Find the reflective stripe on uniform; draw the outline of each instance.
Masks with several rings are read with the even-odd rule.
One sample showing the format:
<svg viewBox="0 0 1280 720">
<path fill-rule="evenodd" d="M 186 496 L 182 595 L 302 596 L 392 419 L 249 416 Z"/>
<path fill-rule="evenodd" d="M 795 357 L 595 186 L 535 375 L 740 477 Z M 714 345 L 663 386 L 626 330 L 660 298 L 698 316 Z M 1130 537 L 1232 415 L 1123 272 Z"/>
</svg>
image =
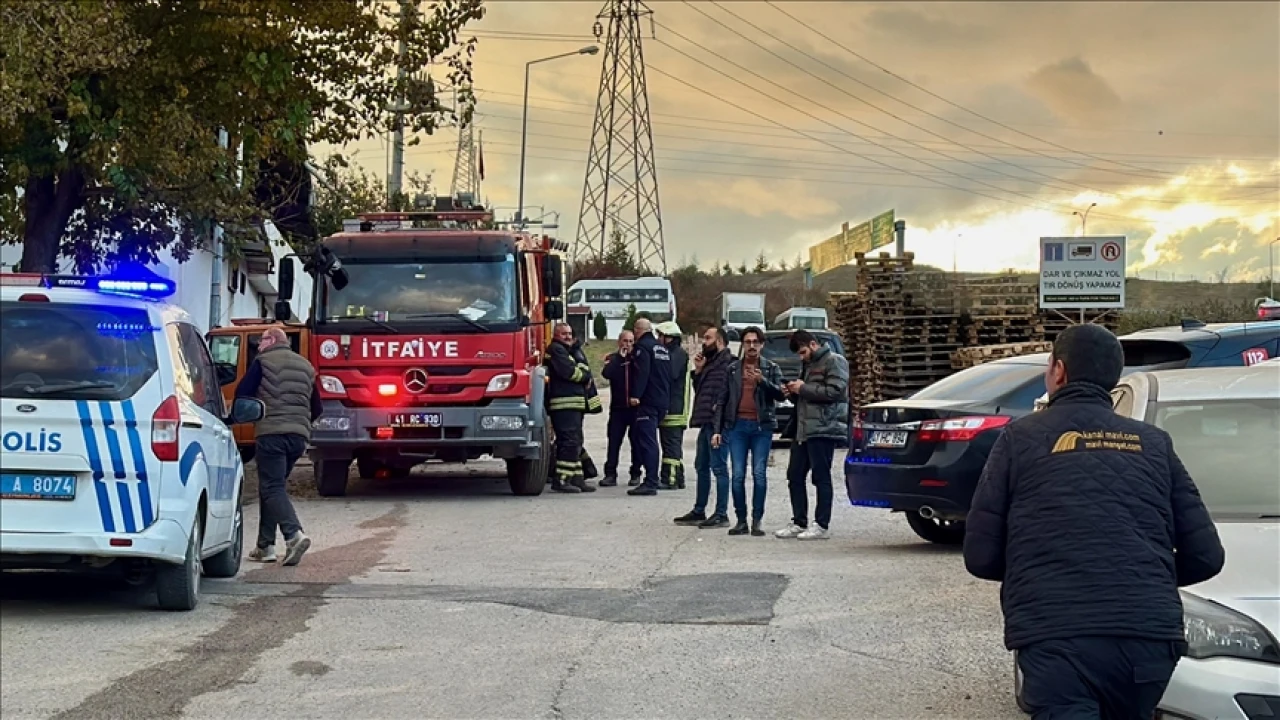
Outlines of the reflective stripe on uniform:
<svg viewBox="0 0 1280 720">
<path fill-rule="evenodd" d="M 661 463 L 667 465 L 674 467 L 682 467 L 683 463 L 681 459 L 663 457 Z"/>
<path fill-rule="evenodd" d="M 593 396 L 587 399 L 587 405 L 588 411 L 599 411 L 603 409 L 603 406 L 599 396 Z"/>
<path fill-rule="evenodd" d="M 572 478 L 577 476 L 583 474 L 583 469 L 581 461 L 556 461 L 556 472 L 558 476 L 565 478 Z"/>
<path fill-rule="evenodd" d="M 585 398 L 580 396 L 569 396 L 553 398 L 549 401 L 549 408 L 554 411 L 561 410 L 570 410 L 585 411 L 587 407 L 587 403 Z"/>
</svg>

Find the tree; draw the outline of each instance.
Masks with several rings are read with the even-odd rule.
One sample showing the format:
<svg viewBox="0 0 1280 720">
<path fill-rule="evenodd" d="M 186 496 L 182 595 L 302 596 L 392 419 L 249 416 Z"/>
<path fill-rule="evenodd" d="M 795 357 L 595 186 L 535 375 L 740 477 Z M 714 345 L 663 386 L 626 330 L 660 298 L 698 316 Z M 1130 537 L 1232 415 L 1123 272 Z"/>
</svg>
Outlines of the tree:
<svg viewBox="0 0 1280 720">
<path fill-rule="evenodd" d="M 375 212 L 385 208 L 395 210 L 409 209 L 413 194 L 430 192 L 431 175 L 422 176 L 417 173 L 408 173 L 405 184 L 410 192 L 403 192 L 397 197 L 388 199 L 387 190 L 382 178 L 350 164 L 341 155 L 330 155 L 317 169 L 317 185 L 310 211 L 315 230 L 319 238 L 341 231 L 343 220 L 356 218 L 361 213 Z"/>
<path fill-rule="evenodd" d="M 607 272 L 611 272 L 614 276 L 632 276 L 641 274 L 639 266 L 629 249 L 621 231 L 615 228 L 612 233 L 610 243 L 602 259 L 602 263 Z"/>
<path fill-rule="evenodd" d="M 625 331 L 632 331 L 635 323 L 638 318 L 637 309 L 634 303 L 627 305 L 626 312 L 626 318 L 624 322 L 623 329 Z"/>
<path fill-rule="evenodd" d="M 606 339 L 608 332 L 607 325 L 607 321 L 603 313 L 595 312 L 593 319 L 593 324 L 592 333 L 595 339 L 599 341 Z"/>
<path fill-rule="evenodd" d="M 757 256 L 755 261 L 754 272 L 757 273 L 765 273 L 770 271 L 770 264 L 763 249 Z"/>
<path fill-rule="evenodd" d="M 262 219 L 274 219 L 291 240 L 316 234 L 305 210 L 311 197 L 306 148 L 315 143 L 340 145 L 392 131 L 400 105 L 407 134 L 430 134 L 442 124 L 469 119 L 473 96 L 468 89 L 474 41 L 458 41 L 464 24 L 484 16 L 480 0 L 439 0 L 423 15 L 410 12 L 402 22 L 396 4 L 375 0 L 296 2 L 292 0 L 97 0 L 93 2 L 29 0 L 0 6 L 0 242 L 23 244 L 23 269 L 49 272 L 61 253 L 85 270 L 111 257 L 149 261 L 167 246 L 180 260 L 203 243 L 213 222 L 223 226 L 234 249 Z M 444 80 L 458 89 L 458 114 L 443 108 L 425 71 L 432 65 L 445 67 Z M 399 63 L 406 73 L 387 72 Z"/>
<path fill-rule="evenodd" d="M 745 261 L 738 266 L 737 271 L 739 275 L 744 275 L 748 274 L 748 267 Z"/>
<path fill-rule="evenodd" d="M 781 271 L 786 272 L 790 269 L 787 261 L 785 258 L 778 261 L 778 266 Z"/>
<path fill-rule="evenodd" d="M 726 261 L 721 268 L 720 274 L 724 276 L 731 276 L 733 273 L 733 269 L 729 262 Z"/>
</svg>

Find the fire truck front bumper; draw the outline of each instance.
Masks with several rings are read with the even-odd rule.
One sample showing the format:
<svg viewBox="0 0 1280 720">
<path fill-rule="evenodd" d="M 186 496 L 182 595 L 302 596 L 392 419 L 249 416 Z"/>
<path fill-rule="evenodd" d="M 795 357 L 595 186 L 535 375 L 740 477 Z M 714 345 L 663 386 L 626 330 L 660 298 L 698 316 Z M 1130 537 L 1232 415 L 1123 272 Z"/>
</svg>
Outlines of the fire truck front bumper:
<svg viewBox="0 0 1280 720">
<path fill-rule="evenodd" d="M 420 459 L 491 456 L 504 459 L 514 458 L 537 459 L 544 453 L 545 415 L 521 400 L 496 399 L 484 407 L 401 407 L 351 408 L 334 401 L 325 401 L 324 413 L 313 425 L 311 442 L 313 456 L 336 457 L 364 454 L 416 456 Z"/>
</svg>

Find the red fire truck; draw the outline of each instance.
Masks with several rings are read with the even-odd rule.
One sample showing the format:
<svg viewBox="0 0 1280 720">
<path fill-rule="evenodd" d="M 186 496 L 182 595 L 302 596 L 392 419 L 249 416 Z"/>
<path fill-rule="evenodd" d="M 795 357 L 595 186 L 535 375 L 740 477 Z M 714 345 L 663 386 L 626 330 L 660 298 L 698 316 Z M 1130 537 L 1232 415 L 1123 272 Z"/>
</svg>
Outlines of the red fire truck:
<svg viewBox="0 0 1280 720">
<path fill-rule="evenodd" d="M 424 461 L 463 462 L 488 455 L 505 460 L 512 493 L 538 496 L 545 486 L 551 455 L 548 421 L 544 408 L 545 372 L 542 362 L 555 320 L 563 316 L 562 242 L 521 232 L 489 229 L 493 215 L 482 209 L 465 207 L 427 212 L 375 213 L 344 223 L 344 231 L 324 239 L 302 266 L 315 280 L 311 306 L 310 353 L 325 410 L 313 428 L 311 456 L 320 495 L 343 496 L 353 459 L 362 478 L 406 471 Z M 295 269 L 291 258 L 280 263 L 280 297 L 291 298 Z M 275 307 L 277 317 L 289 317 L 291 309 L 284 300 Z"/>
</svg>

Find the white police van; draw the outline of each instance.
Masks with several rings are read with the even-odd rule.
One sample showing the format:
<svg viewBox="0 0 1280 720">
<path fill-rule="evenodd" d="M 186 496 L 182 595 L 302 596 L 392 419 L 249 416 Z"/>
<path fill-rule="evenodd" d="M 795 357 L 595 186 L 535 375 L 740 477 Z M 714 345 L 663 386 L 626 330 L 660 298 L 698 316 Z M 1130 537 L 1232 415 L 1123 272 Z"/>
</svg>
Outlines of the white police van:
<svg viewBox="0 0 1280 720">
<path fill-rule="evenodd" d="M 238 572 L 242 554 L 243 518 L 240 506 L 243 466 L 228 423 L 260 420 L 265 409 L 259 400 L 237 400 L 228 418 L 211 357 L 201 335 L 185 311 L 159 301 L 176 290 L 171 282 L 141 268 L 126 276 L 100 277 L 7 274 L 0 277 L 0 569 L 119 570 L 134 583 L 153 582 L 161 608 L 187 611 L 197 606 L 201 576 L 232 577 Z"/>
</svg>

